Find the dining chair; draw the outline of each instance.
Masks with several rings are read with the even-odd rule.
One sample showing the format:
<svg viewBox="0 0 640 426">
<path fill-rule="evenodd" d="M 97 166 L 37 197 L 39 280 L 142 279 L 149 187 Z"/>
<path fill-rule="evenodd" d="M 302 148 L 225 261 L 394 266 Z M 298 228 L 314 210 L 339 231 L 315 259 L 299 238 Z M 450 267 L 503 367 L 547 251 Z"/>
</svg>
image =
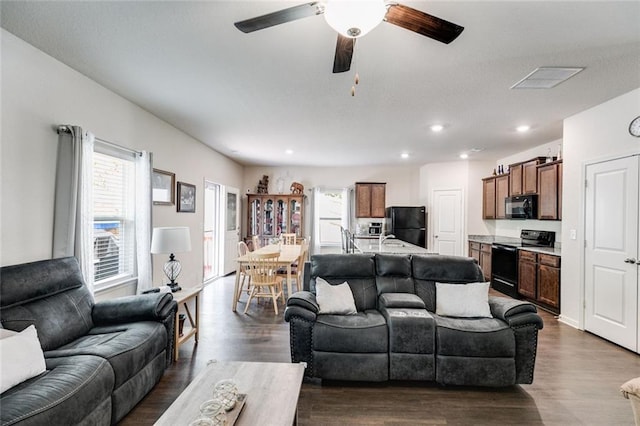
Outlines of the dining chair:
<svg viewBox="0 0 640 426">
<path fill-rule="evenodd" d="M 281 235 L 280 233 L 280 238 L 283 244 L 288 245 L 295 245 L 297 236 L 295 233 L 282 233 Z"/>
<path fill-rule="evenodd" d="M 268 298 L 272 300 L 274 308 L 275 314 L 278 315 L 278 307 L 277 300 L 279 297 L 285 302 L 282 285 L 282 277 L 277 274 L 277 258 L 281 255 L 277 252 L 269 253 L 258 254 L 250 253 L 249 258 L 249 267 L 248 271 L 251 281 L 251 286 L 248 300 L 247 300 L 244 313 L 247 313 L 251 300 L 255 298 Z"/>
<path fill-rule="evenodd" d="M 308 255 L 309 245 L 306 239 L 302 239 L 300 246 L 300 253 L 296 261 L 292 264 L 291 269 L 292 279 L 295 280 L 296 286 L 296 291 L 300 291 L 302 288 L 302 283 L 304 268 L 304 264 L 307 259 Z M 283 277 L 283 282 L 286 278 L 287 274 L 286 268 L 280 267 L 277 273 Z M 287 293 L 289 297 L 293 292 L 293 288 L 287 288 Z"/>
<path fill-rule="evenodd" d="M 261 246 L 260 239 L 258 235 L 253 235 L 252 237 L 252 241 L 253 251 L 257 250 L 257 249 L 261 248 Z"/>
<path fill-rule="evenodd" d="M 248 295 L 250 288 L 250 281 L 251 283 L 250 277 L 248 273 L 248 266 L 244 266 L 240 271 L 240 284 L 237 295 L 238 300 L 240 295 L 245 290 Z M 249 252 L 247 244 L 243 241 L 239 241 L 237 245 L 237 250 L 239 258 L 240 257 L 245 255 Z M 246 284 L 246 290 L 245 287 L 245 282 Z"/>
</svg>

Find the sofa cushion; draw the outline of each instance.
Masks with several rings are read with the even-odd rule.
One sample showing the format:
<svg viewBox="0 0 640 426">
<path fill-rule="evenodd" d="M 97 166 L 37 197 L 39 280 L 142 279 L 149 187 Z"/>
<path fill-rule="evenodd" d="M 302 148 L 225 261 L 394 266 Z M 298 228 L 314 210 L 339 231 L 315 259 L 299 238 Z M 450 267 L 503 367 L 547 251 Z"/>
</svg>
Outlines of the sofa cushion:
<svg viewBox="0 0 640 426">
<path fill-rule="evenodd" d="M 413 308 L 424 309 L 425 307 L 424 301 L 421 298 L 414 294 L 404 293 L 386 293 L 379 296 L 379 308 Z"/>
<path fill-rule="evenodd" d="M 376 268 L 376 282 L 378 294 L 391 293 L 415 293 L 413 278 L 411 276 L 411 255 L 378 254 L 375 258 Z"/>
<path fill-rule="evenodd" d="M 474 357 L 515 357 L 515 337 L 512 329 L 503 321 L 493 318 L 477 318 L 471 319 L 446 317 L 434 315 L 437 327 L 436 334 L 436 344 L 438 355 Z"/>
<path fill-rule="evenodd" d="M 340 284 L 346 281 L 350 287 L 355 301 L 358 312 L 376 308 L 377 295 L 375 272 L 375 265 L 373 255 L 367 254 L 350 254 L 348 257 L 340 254 L 322 254 L 311 256 L 310 279 L 310 289 L 315 294 L 315 278 L 321 277 L 331 284 Z"/>
<path fill-rule="evenodd" d="M 317 351 L 351 353 L 376 353 L 388 351 L 388 332 L 385 320 L 381 313 L 375 310 L 369 310 L 348 316 L 340 315 L 318 315 L 313 331 L 312 348 Z"/>
<path fill-rule="evenodd" d="M 19 423 L 25 424 L 62 425 L 80 424 L 93 411 L 106 403 L 108 409 L 106 419 L 103 415 L 100 423 L 90 423 L 106 425 L 110 424 L 111 405 L 111 395 L 114 385 L 114 373 L 108 362 L 102 358 L 84 355 L 69 357 L 46 359 L 46 372 L 15 387 L 2 394 L 2 408 L 0 412 L 1 424 L 7 426 Z"/>
<path fill-rule="evenodd" d="M 346 282 L 336 285 L 331 285 L 323 279 L 319 277 L 316 280 L 316 298 L 319 308 L 319 314 L 333 314 L 352 315 L 357 313 L 356 307 L 350 287 Z"/>
<path fill-rule="evenodd" d="M 44 372 L 46 367 L 43 352 L 40 345 L 35 327 L 31 325 L 21 332 L 13 332 L 6 330 L 2 330 L 5 337 L 0 338 L 0 394 L 14 386 L 26 380 L 36 376 Z"/>
<path fill-rule="evenodd" d="M 412 274 L 414 278 L 415 286 L 415 293 L 423 299 L 428 310 L 432 312 L 436 311 L 436 291 L 435 282 L 452 283 L 465 283 L 480 282 L 484 280 L 482 272 L 475 259 L 456 256 L 430 255 L 412 255 Z"/>
<path fill-rule="evenodd" d="M 436 314 L 443 316 L 460 317 L 481 317 L 490 318 L 492 317 L 488 301 L 489 282 L 483 283 L 455 284 L 436 283 Z"/>
<path fill-rule="evenodd" d="M 79 355 L 93 355 L 101 357 L 109 361 L 115 373 L 115 388 L 117 388 L 141 370 L 166 348 L 167 342 L 167 335 L 163 324 L 156 322 L 138 322 L 96 327 L 90 330 L 88 334 L 74 341 L 55 350 L 45 352 L 45 357 L 49 358 Z"/>
</svg>

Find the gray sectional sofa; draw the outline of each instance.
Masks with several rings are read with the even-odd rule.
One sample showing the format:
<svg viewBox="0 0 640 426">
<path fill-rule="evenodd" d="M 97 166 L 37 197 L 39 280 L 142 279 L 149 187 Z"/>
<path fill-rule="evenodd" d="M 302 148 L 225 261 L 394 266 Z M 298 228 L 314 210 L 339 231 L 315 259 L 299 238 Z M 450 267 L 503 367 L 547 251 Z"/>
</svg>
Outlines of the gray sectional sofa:
<svg viewBox="0 0 640 426">
<path fill-rule="evenodd" d="M 488 296 L 491 318 L 450 317 L 436 314 L 436 282 L 463 284 L 485 281 L 476 260 L 469 258 L 435 255 L 327 254 L 313 256 L 305 266 L 304 290 L 293 294 L 287 301 L 285 320 L 289 322 L 292 362 L 307 362 L 306 376 L 323 379 L 365 381 L 408 380 L 434 381 L 446 385 L 503 386 L 532 383 L 535 363 L 538 330 L 542 329 L 543 323 L 534 305 L 508 298 Z M 347 282 L 352 292 L 357 310 L 356 315 L 321 314 L 315 292 L 318 277 L 333 285 Z"/>
<path fill-rule="evenodd" d="M 78 424 L 107 425 L 114 424 L 124 417 L 158 382 L 167 366 L 172 362 L 173 330 L 177 305 L 171 294 L 157 294 L 125 297 L 96 303 L 86 286 L 75 258 L 70 257 L 2 267 L 0 271 L 0 322 L 3 328 L 20 332 L 32 324 L 36 327 L 46 364 L 45 372 L 11 388 L 0 395 L 0 419 L 2 425 L 71 425 Z"/>
</svg>

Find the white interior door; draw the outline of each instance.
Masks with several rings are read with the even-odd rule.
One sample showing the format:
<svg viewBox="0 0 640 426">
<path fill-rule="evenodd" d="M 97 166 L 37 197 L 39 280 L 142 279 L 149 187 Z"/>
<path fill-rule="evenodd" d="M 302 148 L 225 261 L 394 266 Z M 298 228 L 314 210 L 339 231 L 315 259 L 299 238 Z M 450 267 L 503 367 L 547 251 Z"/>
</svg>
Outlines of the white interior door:
<svg viewBox="0 0 640 426">
<path fill-rule="evenodd" d="M 439 254 L 448 255 L 462 256 L 462 247 L 463 231 L 462 226 L 463 220 L 462 189 L 453 189 L 451 190 L 433 190 L 432 197 L 432 220 L 433 250 Z"/>
<path fill-rule="evenodd" d="M 585 329 L 631 350 L 638 351 L 638 247 L 638 157 L 633 156 L 586 166 L 585 227 Z"/>
<path fill-rule="evenodd" d="M 224 247 L 223 274 L 226 275 L 236 270 L 237 246 L 240 239 L 240 202 L 238 189 L 226 186 L 225 191 L 224 200 L 225 204 L 224 233 Z"/>
</svg>

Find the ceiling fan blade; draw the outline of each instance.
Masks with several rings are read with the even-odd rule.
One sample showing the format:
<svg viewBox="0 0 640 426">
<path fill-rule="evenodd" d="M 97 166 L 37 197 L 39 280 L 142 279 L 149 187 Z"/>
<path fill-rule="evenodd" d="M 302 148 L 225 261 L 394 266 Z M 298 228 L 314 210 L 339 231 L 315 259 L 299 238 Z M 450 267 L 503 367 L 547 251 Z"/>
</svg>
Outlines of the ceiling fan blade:
<svg viewBox="0 0 640 426">
<path fill-rule="evenodd" d="M 340 73 L 345 72 L 350 70 L 351 63 L 352 59 L 355 42 L 355 38 L 351 38 L 338 34 L 333 69 L 333 73 Z"/>
<path fill-rule="evenodd" d="M 457 38 L 463 30 L 464 27 L 425 13 L 407 6 L 396 4 L 391 4 L 385 16 L 385 20 L 390 23 L 431 38 L 446 44 L 448 44 Z"/>
<path fill-rule="evenodd" d="M 244 33 L 248 33 L 267 28 L 273 26 L 289 22 L 307 17 L 321 14 L 324 12 L 324 8 L 316 1 L 308 3 L 284 9 L 271 13 L 241 21 L 234 23 L 237 28 Z"/>
</svg>

